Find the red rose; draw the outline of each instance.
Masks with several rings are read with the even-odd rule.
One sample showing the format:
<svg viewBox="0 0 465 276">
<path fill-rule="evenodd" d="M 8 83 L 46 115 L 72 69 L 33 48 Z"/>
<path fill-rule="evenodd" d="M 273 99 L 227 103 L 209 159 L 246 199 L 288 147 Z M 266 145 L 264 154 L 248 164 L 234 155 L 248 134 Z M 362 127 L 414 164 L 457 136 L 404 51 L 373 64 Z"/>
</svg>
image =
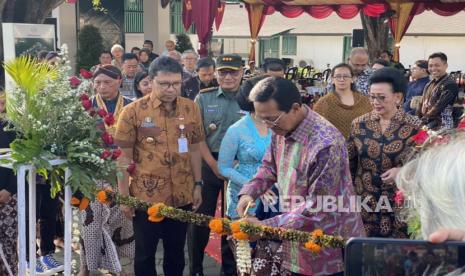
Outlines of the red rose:
<svg viewBox="0 0 465 276">
<path fill-rule="evenodd" d="M 73 76 L 68 79 L 70 83 L 70 85 L 72 88 L 76 88 L 81 84 L 81 80 L 75 76 Z"/>
<path fill-rule="evenodd" d="M 80 95 L 80 99 L 81 101 L 85 100 L 89 100 L 89 96 L 85 93 L 84 93 Z"/>
<path fill-rule="evenodd" d="M 457 128 L 460 130 L 465 130 L 465 118 L 463 119 L 462 120 L 459 124 Z"/>
<path fill-rule="evenodd" d="M 417 145 L 422 145 L 428 140 L 429 136 L 426 130 L 422 130 L 417 133 L 417 134 L 412 137 L 413 141 L 415 141 Z"/>
<path fill-rule="evenodd" d="M 402 191 L 401 190 L 397 190 L 395 194 L 394 200 L 397 205 L 399 206 L 403 204 L 404 200 L 404 196 Z"/>
<path fill-rule="evenodd" d="M 106 125 L 111 126 L 115 123 L 115 119 L 112 113 L 108 113 L 104 118 L 104 121 Z"/>
<path fill-rule="evenodd" d="M 81 102 L 83 106 L 85 109 L 86 110 L 90 110 L 92 106 L 92 102 L 89 100 L 82 100 Z"/>
<path fill-rule="evenodd" d="M 88 71 L 85 69 L 80 69 L 80 75 L 85 79 L 91 79 L 93 76 L 92 72 Z"/>
<path fill-rule="evenodd" d="M 101 155 L 102 160 L 103 159 L 106 159 L 112 156 L 112 154 L 109 150 L 105 149 Z"/>
<path fill-rule="evenodd" d="M 122 154 L 122 150 L 120 148 L 116 148 L 118 149 L 113 150 L 112 159 L 114 160 L 118 159 L 121 155 Z"/>
<path fill-rule="evenodd" d="M 99 109 L 97 112 L 98 115 L 102 118 L 104 118 L 108 113 L 103 109 Z"/>
<path fill-rule="evenodd" d="M 109 146 L 114 144 L 112 143 L 114 143 L 113 138 L 108 132 L 104 132 L 101 137 L 105 144 Z"/>
<path fill-rule="evenodd" d="M 127 169 L 127 172 L 131 175 L 133 174 L 136 168 L 136 165 L 133 160 L 129 165 Z"/>
</svg>

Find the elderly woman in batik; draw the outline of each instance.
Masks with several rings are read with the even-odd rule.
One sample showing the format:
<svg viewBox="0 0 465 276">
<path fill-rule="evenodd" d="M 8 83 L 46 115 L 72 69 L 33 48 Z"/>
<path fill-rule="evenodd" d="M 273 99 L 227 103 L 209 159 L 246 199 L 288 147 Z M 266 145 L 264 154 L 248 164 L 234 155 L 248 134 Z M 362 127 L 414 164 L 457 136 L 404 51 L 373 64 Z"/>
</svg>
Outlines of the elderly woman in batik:
<svg viewBox="0 0 465 276">
<path fill-rule="evenodd" d="M 417 133 L 421 123 L 418 118 L 405 113 L 401 107 L 407 86 L 406 81 L 400 71 L 390 68 L 383 68 L 374 73 L 369 82 L 369 98 L 373 107 L 373 111 L 355 119 L 352 124 L 348 145 L 352 176 L 357 195 L 361 197 L 362 202 L 367 202 L 368 209 L 361 206 L 362 217 L 367 236 L 372 237 L 382 237 L 407 238 L 407 225 L 396 218 L 394 210 L 394 200 L 397 189 L 395 179 L 399 170 L 408 160 L 412 152 L 410 145 L 411 137 Z"/>
</svg>

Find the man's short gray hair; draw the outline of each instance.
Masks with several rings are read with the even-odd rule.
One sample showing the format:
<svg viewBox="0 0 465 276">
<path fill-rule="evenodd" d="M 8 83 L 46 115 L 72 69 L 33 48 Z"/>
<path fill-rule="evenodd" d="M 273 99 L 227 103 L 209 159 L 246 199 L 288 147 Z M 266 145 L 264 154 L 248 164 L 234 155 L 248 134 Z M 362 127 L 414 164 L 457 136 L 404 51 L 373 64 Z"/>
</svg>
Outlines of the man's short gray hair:
<svg viewBox="0 0 465 276">
<path fill-rule="evenodd" d="M 369 56 L 368 50 L 366 48 L 360 47 L 355 47 L 357 48 L 353 48 L 350 53 L 350 57 L 352 57 L 356 55 L 364 55 Z"/>
<path fill-rule="evenodd" d="M 195 55 L 196 59 L 200 58 L 199 57 L 199 55 L 193 50 L 187 50 L 183 52 L 182 55 L 182 59 L 184 59 L 188 56 L 187 55 L 191 54 Z"/>
</svg>

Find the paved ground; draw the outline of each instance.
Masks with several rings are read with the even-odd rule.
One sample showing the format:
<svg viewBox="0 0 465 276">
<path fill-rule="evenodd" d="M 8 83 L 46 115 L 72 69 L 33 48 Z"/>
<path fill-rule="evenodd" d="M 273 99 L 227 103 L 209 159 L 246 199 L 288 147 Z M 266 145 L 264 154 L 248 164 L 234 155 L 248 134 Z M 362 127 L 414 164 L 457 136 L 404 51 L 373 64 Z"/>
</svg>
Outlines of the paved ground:
<svg viewBox="0 0 465 276">
<path fill-rule="evenodd" d="M 205 255 L 204 264 L 204 276 L 215 276 L 220 275 L 220 266 L 214 259 L 207 255 Z M 163 247 L 161 241 L 158 245 L 156 256 L 156 269 L 158 275 L 164 276 L 162 265 L 163 263 Z M 80 263 L 79 258 L 79 249 L 73 253 L 72 264 L 72 271 L 73 275 L 77 275 L 79 272 L 79 267 Z M 121 262 L 123 269 L 126 273 L 126 275 L 134 275 L 133 268 L 133 263 L 129 260 L 122 259 Z M 73 241 L 77 243 L 79 234 L 77 218 L 76 211 L 74 211 L 73 222 Z M 189 274 L 188 261 L 187 246 L 186 244 L 185 253 L 185 259 L 186 265 L 184 271 L 184 275 L 188 276 Z M 56 259 L 63 263 L 64 256 L 62 251 L 57 250 Z M 92 272 L 91 276 L 111 275 L 110 273 L 103 271 L 99 272 Z M 60 273 L 59 275 L 64 275 Z M 76 247 L 78 247 L 75 243 Z"/>
<path fill-rule="evenodd" d="M 220 275 L 220 265 L 213 259 L 206 254 L 204 262 L 204 275 L 209 276 L 215 276 Z M 162 266 L 163 262 L 163 249 L 161 244 L 160 244 L 157 251 L 156 258 L 156 267 L 158 275 L 164 275 Z M 129 275 L 133 275 L 133 263 L 128 260 L 122 260 L 123 270 Z M 76 251 L 73 255 L 72 268 L 73 266 L 73 274 L 77 275 L 79 267 L 79 255 Z M 189 276 L 188 265 L 187 248 L 186 246 L 185 253 L 186 266 L 184 271 L 184 275 Z M 91 276 L 112 275 L 103 271 L 101 272 L 95 272 L 91 273 Z M 63 261 L 63 256 L 62 252 L 57 252 L 56 256 L 58 260 Z M 56 275 L 62 275 L 61 273 Z"/>
</svg>

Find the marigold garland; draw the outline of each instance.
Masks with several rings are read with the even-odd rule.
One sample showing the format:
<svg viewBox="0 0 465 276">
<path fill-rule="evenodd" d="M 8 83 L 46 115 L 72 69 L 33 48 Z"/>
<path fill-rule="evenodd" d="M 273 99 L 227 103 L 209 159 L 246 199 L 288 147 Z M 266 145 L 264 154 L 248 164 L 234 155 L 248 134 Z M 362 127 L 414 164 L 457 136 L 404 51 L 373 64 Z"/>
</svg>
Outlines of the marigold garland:
<svg viewBox="0 0 465 276">
<path fill-rule="evenodd" d="M 87 198 L 85 196 L 81 201 L 79 205 L 79 210 L 81 211 L 86 210 L 90 202 L 91 201 Z"/>
<path fill-rule="evenodd" d="M 161 222 L 165 217 L 160 214 L 160 210 L 164 207 L 167 206 L 162 203 L 158 203 L 151 206 L 151 207 L 147 209 L 147 213 L 149 217 L 148 219 L 152 222 Z"/>
<path fill-rule="evenodd" d="M 270 226 L 250 224 L 242 221 L 231 221 L 225 218 L 216 218 L 209 216 L 179 209 L 161 203 L 151 204 L 130 196 L 124 196 L 109 190 L 100 190 L 97 194 L 97 198 L 101 203 L 100 199 L 104 199 L 106 203 L 115 203 L 130 206 L 139 210 L 147 210 L 148 220 L 154 222 L 159 222 L 165 217 L 179 221 L 206 227 L 208 227 L 214 232 L 221 235 L 231 235 L 239 241 L 247 240 L 251 237 L 263 239 L 275 239 L 292 241 L 301 243 L 308 249 L 316 253 L 320 252 L 324 248 L 343 248 L 346 240 L 340 236 L 325 235 L 321 229 L 316 229 L 312 232 L 307 232 L 289 229 L 270 227 Z"/>
<path fill-rule="evenodd" d="M 71 201 L 71 205 L 76 207 L 79 206 L 80 202 L 80 200 L 78 198 L 74 197 L 72 197 Z"/>
<path fill-rule="evenodd" d="M 304 246 L 305 246 L 305 248 L 313 252 L 314 253 L 319 253 L 321 250 L 321 246 L 320 246 L 314 242 L 313 241 L 309 241 L 307 242 L 306 242 Z"/>
<path fill-rule="evenodd" d="M 219 235 L 222 235 L 223 233 L 223 223 L 221 219 L 212 219 L 209 224 L 209 228 L 215 233 Z"/>
</svg>

